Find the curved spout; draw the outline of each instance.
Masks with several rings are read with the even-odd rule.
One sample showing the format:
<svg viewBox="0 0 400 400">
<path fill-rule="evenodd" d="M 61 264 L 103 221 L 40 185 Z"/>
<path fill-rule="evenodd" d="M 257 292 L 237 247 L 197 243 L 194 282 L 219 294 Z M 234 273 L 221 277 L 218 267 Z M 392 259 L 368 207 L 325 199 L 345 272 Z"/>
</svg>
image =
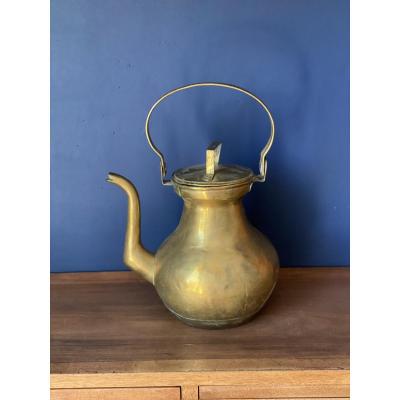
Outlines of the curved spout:
<svg viewBox="0 0 400 400">
<path fill-rule="evenodd" d="M 148 281 L 154 285 L 155 257 L 142 246 L 140 239 L 140 206 L 138 194 L 133 184 L 127 179 L 120 175 L 110 172 L 108 175 L 107 181 L 116 185 L 123 189 L 126 193 L 128 197 L 128 209 L 127 226 L 125 239 L 124 258 L 124 263 L 133 270 L 143 276 Z"/>
</svg>

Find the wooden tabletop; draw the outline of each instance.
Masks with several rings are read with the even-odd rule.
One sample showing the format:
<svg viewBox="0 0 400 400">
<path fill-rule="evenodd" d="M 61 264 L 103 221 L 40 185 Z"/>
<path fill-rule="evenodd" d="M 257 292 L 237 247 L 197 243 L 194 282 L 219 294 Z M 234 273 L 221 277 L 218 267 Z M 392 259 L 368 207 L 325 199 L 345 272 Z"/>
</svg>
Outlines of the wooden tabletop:
<svg viewBox="0 0 400 400">
<path fill-rule="evenodd" d="M 126 373 L 188 371 L 331 370 L 347 370 L 349 366 L 349 270 L 345 268 L 282 268 L 278 284 L 272 296 L 260 313 L 249 323 L 235 328 L 223 330 L 205 330 L 189 327 L 174 318 L 163 305 L 154 288 L 130 272 L 114 272 L 51 274 L 51 374 Z"/>
</svg>

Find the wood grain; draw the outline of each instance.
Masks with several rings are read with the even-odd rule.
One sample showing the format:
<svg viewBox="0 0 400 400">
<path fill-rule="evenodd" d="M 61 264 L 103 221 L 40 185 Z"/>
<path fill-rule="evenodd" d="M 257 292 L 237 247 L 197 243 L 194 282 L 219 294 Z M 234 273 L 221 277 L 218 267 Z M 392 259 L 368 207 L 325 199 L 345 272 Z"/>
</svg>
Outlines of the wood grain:
<svg viewBox="0 0 400 400">
<path fill-rule="evenodd" d="M 276 290 L 260 314 L 250 323 L 233 329 L 210 331 L 188 327 L 177 320 L 164 308 L 153 287 L 130 272 L 53 274 L 51 280 L 51 370 L 53 383 L 62 386 L 63 376 L 80 383 L 79 375 L 88 377 L 95 373 L 93 383 L 99 376 L 108 377 L 105 381 L 109 385 L 111 376 L 126 375 L 128 381 L 141 382 L 140 373 L 201 373 L 202 377 L 185 383 L 191 386 L 203 381 L 208 372 L 232 372 L 235 378 L 235 372 L 311 371 L 340 372 L 349 368 L 349 270 L 344 268 L 283 268 Z"/>
<path fill-rule="evenodd" d="M 95 374 L 51 374 L 51 388 L 85 388 L 118 387 L 173 386 L 190 385 L 188 386 L 203 385 L 241 385 L 254 386 L 258 385 L 273 386 L 293 386 L 293 387 L 305 385 L 349 385 L 349 370 L 306 370 L 248 371 L 243 370 L 241 371 L 210 371 L 206 372 L 202 371 L 192 372 L 161 372 L 109 373 L 105 374 L 101 373 Z"/>
<path fill-rule="evenodd" d="M 248 399 L 252 398 L 257 399 L 267 398 L 269 399 L 273 398 L 292 397 L 298 398 L 311 397 L 313 398 L 318 397 L 324 398 L 329 397 L 349 397 L 349 385 L 336 385 L 318 384 L 316 385 L 269 385 L 247 386 L 240 386 L 236 385 L 228 386 L 200 386 L 199 391 L 199 400 L 206 400 L 239 399 Z"/>
<path fill-rule="evenodd" d="M 186 385 L 185 383 L 185 385 L 181 387 L 181 399 L 184 400 L 198 400 L 199 398 L 199 387 L 194 385 Z"/>
<path fill-rule="evenodd" d="M 51 400 L 179 400 L 181 399 L 179 386 L 172 388 L 136 388 L 116 389 L 112 388 L 102 389 L 53 389 L 50 396 Z"/>
</svg>

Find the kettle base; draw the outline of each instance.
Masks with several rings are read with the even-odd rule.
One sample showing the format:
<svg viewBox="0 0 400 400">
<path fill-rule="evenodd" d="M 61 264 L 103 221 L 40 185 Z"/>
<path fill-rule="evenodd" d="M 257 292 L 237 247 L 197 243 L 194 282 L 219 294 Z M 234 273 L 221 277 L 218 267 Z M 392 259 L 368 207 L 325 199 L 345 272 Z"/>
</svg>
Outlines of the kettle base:
<svg viewBox="0 0 400 400">
<path fill-rule="evenodd" d="M 203 320 L 188 318 L 178 314 L 169 308 L 168 309 L 176 318 L 184 323 L 189 326 L 197 328 L 214 330 L 219 329 L 225 329 L 235 327 L 243 324 L 247 322 L 253 318 L 261 309 L 265 303 L 257 310 L 257 311 L 249 315 L 241 317 L 221 320 Z"/>
<path fill-rule="evenodd" d="M 253 317 L 253 315 L 249 317 L 241 318 L 226 320 L 197 320 L 185 318 L 177 315 L 173 313 L 179 320 L 192 327 L 204 329 L 208 329 L 212 330 L 232 328 L 243 324 L 249 320 Z"/>
<path fill-rule="evenodd" d="M 173 310 L 165 303 L 164 304 L 167 309 L 179 320 L 188 325 L 197 328 L 214 330 L 219 329 L 223 329 L 232 328 L 243 324 L 249 321 L 257 315 L 265 305 L 270 297 L 276 285 L 276 281 L 275 281 L 264 301 L 258 308 L 250 314 L 234 318 L 219 320 L 204 320 L 189 318 L 179 314 Z"/>
</svg>

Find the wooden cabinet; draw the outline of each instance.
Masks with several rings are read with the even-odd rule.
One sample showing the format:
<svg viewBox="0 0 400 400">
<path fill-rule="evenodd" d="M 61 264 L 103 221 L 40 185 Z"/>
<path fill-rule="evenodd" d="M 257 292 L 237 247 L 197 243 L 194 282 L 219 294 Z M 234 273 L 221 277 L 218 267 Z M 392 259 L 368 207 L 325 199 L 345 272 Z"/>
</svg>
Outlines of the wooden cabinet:
<svg viewBox="0 0 400 400">
<path fill-rule="evenodd" d="M 348 385 L 344 384 L 336 384 L 330 385 L 326 384 L 308 385 L 299 384 L 295 385 L 270 385 L 260 384 L 251 386 L 247 385 L 240 386 L 236 385 L 208 386 L 201 386 L 199 389 L 199 398 L 203 400 L 240 399 L 264 399 L 287 398 L 313 398 L 317 397 L 324 398 L 338 398 L 345 396 L 349 396 Z"/>
<path fill-rule="evenodd" d="M 53 274 L 51 278 L 51 399 L 56 400 L 113 400 L 182 399 L 187 400 L 258 399 L 336 399 L 349 397 L 349 270 L 344 268 L 282 268 L 278 284 L 272 297 L 257 317 L 247 324 L 229 330 L 202 330 L 189 327 L 176 320 L 163 306 L 153 287 L 130 272 Z"/>
<path fill-rule="evenodd" d="M 51 390 L 51 400 L 180 400 L 181 396 L 180 389 L 179 387 L 175 387 L 153 388 L 150 387 L 146 388 L 112 388 L 80 389 L 82 388 L 74 389 L 55 389 Z"/>
</svg>

